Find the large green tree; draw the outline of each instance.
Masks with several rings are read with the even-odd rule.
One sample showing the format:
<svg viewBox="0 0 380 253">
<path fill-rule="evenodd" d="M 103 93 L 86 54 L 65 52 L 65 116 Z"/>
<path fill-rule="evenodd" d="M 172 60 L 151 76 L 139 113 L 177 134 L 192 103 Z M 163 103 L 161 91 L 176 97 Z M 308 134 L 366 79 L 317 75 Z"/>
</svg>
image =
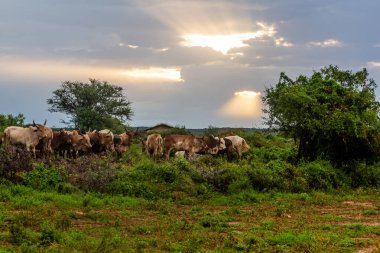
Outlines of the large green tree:
<svg viewBox="0 0 380 253">
<path fill-rule="evenodd" d="M 293 80 L 284 73 L 280 75 L 279 82 L 273 87 L 267 88 L 263 99 L 267 116 L 266 123 L 271 127 L 276 128 L 293 137 L 298 144 L 298 158 L 313 160 L 320 157 L 329 159 L 340 164 L 354 160 L 373 159 L 379 155 L 379 131 L 380 127 L 379 114 L 379 104 L 376 100 L 375 95 L 376 82 L 368 77 L 368 73 L 366 69 L 356 72 L 341 70 L 336 66 L 330 66 L 314 72 L 310 77 L 302 75 Z"/>
<path fill-rule="evenodd" d="M 90 79 L 88 83 L 66 81 L 62 83 L 61 87 L 53 92 L 53 97 L 46 100 L 49 106 L 50 104 L 49 112 L 59 112 L 67 114 L 70 119 L 68 122 L 63 121 L 63 123 L 69 124 L 82 130 L 97 129 L 102 129 L 107 128 L 119 132 L 124 129 L 123 124 L 126 120 L 130 120 L 133 113 L 131 107 L 131 102 L 127 100 L 123 92 L 123 88 L 118 86 L 112 85 L 104 81 L 102 82 L 95 79 Z"/>
</svg>

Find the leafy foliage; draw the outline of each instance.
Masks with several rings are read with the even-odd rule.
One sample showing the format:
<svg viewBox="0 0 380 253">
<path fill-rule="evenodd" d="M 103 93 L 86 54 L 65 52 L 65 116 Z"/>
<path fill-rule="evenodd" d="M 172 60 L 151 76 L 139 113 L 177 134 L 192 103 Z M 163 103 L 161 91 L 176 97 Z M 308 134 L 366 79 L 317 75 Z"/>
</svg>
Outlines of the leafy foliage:
<svg viewBox="0 0 380 253">
<path fill-rule="evenodd" d="M 375 159 L 379 152 L 379 131 L 380 127 L 379 114 L 379 104 L 375 99 L 375 92 L 376 84 L 373 79 L 368 78 L 368 73 L 366 69 L 354 73 L 350 71 L 344 71 L 335 66 L 330 66 L 313 73 L 311 77 L 301 75 L 294 80 L 290 79 L 285 73 L 281 73 L 279 81 L 275 87 L 267 88 L 263 100 L 267 107 L 265 111 L 268 115 L 267 124 L 284 132 L 298 141 L 298 158 L 303 158 L 309 160 L 314 160 L 320 157 L 326 158 L 338 163 L 355 160 L 368 159 Z"/>
<path fill-rule="evenodd" d="M 9 126 L 23 126 L 25 118 L 23 114 L 22 115 L 21 113 L 15 116 L 14 116 L 11 114 L 6 115 L 0 114 L 0 131 L 4 131 L 5 128 Z"/>
<path fill-rule="evenodd" d="M 53 97 L 47 100 L 47 103 L 52 107 L 48 108 L 50 112 L 60 112 L 68 114 L 71 118 L 68 124 L 72 123 L 77 128 L 86 130 L 91 129 L 102 129 L 107 128 L 115 131 L 116 132 L 120 132 L 120 128 L 123 128 L 122 122 L 126 120 L 130 120 L 133 113 L 130 106 L 131 102 L 126 99 L 123 93 L 123 88 L 118 86 L 112 85 L 105 81 L 102 82 L 91 78 L 88 83 L 66 81 L 62 83 L 61 87 L 53 92 Z"/>
</svg>

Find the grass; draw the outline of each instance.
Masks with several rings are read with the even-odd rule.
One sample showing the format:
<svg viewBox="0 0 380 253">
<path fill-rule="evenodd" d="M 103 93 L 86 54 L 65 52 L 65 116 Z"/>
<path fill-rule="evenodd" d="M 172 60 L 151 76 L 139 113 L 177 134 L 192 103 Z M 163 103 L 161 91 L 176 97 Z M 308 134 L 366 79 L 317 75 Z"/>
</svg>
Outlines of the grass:
<svg viewBox="0 0 380 253">
<path fill-rule="evenodd" d="M 351 189 L 351 180 L 360 175 L 353 174 L 349 176 L 325 161 L 295 164 L 291 163 L 293 144 L 287 139 L 254 134 L 245 136 L 252 148 L 241 161 L 227 161 L 226 157 L 205 156 L 196 161 L 177 160 L 154 162 L 141 152 L 138 145 L 134 144 L 129 154 L 116 162 L 111 159 L 85 156 L 75 160 L 54 160 L 51 167 L 37 162 L 31 172 L 20 171 L 18 162 L 12 165 L 19 180 L 17 185 L 0 176 L 0 252 L 354 252 L 360 249 L 380 250 L 380 193 L 376 185 L 380 178 L 373 178 L 370 185 L 364 184 L 364 188 Z M 1 175 L 11 175 L 0 167 Z"/>
<path fill-rule="evenodd" d="M 43 192 L 19 185 L 1 185 L 0 192 L 2 199 L 0 221 L 0 248 L 4 250 L 33 252 L 37 251 L 54 252 L 71 251 L 84 252 L 118 252 L 122 251 L 141 252 L 164 251 L 181 252 L 234 252 L 238 251 L 275 252 L 352 252 L 357 249 L 369 247 L 377 247 L 380 239 L 379 211 L 380 196 L 379 192 L 353 191 L 348 194 L 314 192 L 310 193 L 266 193 L 248 192 L 232 195 L 220 195 L 193 205 L 181 204 L 174 200 L 148 200 L 137 198 L 105 195 L 93 193 L 79 193 L 61 194 L 53 191 Z"/>
</svg>

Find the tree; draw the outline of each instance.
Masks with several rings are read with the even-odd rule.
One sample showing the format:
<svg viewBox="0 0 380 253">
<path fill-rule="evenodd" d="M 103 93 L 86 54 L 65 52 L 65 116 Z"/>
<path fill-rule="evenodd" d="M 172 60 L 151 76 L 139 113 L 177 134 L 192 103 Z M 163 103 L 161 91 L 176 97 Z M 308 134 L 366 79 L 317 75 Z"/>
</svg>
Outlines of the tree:
<svg viewBox="0 0 380 253">
<path fill-rule="evenodd" d="M 301 75 L 294 80 L 290 79 L 285 73 L 281 73 L 279 81 L 275 87 L 267 88 L 263 100 L 266 106 L 265 112 L 268 116 L 266 122 L 269 126 L 277 129 L 293 137 L 298 144 L 298 158 L 303 158 L 307 160 L 313 160 L 319 157 L 326 158 L 341 164 L 347 161 L 370 159 L 376 158 L 379 153 L 379 131 L 380 127 L 379 114 L 379 104 L 376 100 L 375 93 L 376 84 L 373 79 L 368 78 L 368 73 L 366 69 L 354 73 L 350 71 L 344 71 L 335 66 L 330 66 L 313 73 L 310 77 Z"/>
<path fill-rule="evenodd" d="M 23 126 L 24 124 L 25 119 L 24 115 L 20 113 L 19 115 L 13 116 L 12 114 L 4 115 L 0 114 L 0 131 L 2 131 L 9 126 Z"/>
<path fill-rule="evenodd" d="M 83 130 L 96 129 L 102 129 L 107 128 L 117 132 L 124 131 L 123 121 L 130 120 L 133 113 L 131 109 L 131 102 L 127 100 L 123 93 L 123 88 L 118 86 L 112 85 L 104 81 L 102 82 L 95 79 L 89 79 L 90 83 L 87 83 L 66 81 L 62 83 L 61 87 L 53 92 L 53 97 L 47 100 L 48 105 L 50 105 L 49 112 L 61 112 L 69 115 L 71 121 L 67 122 L 63 121 L 61 122 L 68 124 L 73 124 L 75 128 Z"/>
</svg>

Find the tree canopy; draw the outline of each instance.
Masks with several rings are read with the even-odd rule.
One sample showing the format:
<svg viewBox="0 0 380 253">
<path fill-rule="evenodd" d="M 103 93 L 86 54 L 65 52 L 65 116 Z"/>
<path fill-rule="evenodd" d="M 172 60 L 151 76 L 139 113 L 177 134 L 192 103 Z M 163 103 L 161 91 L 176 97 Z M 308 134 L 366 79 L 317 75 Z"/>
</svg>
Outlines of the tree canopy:
<svg viewBox="0 0 380 253">
<path fill-rule="evenodd" d="M 266 88 L 263 100 L 266 106 L 267 117 L 266 122 L 271 127 L 276 128 L 293 137 L 298 143 L 298 158 L 313 160 L 319 157 L 330 159 L 336 162 L 341 163 L 348 161 L 364 159 L 372 159 L 379 154 L 379 131 L 380 127 L 379 114 L 379 102 L 376 101 L 375 94 L 376 82 L 368 77 L 368 73 L 366 69 L 356 72 L 340 70 L 337 66 L 330 66 L 314 72 L 310 77 L 302 75 L 293 80 L 284 73 L 280 74 L 279 81 L 275 87 Z"/>
<path fill-rule="evenodd" d="M 53 92 L 53 97 L 46 100 L 49 106 L 50 104 L 49 112 L 60 112 L 69 115 L 71 121 L 62 123 L 70 124 L 77 128 L 84 130 L 95 129 L 102 129 L 107 128 L 119 132 L 124 130 L 123 122 L 130 120 L 133 113 L 131 107 L 131 102 L 127 100 L 123 92 L 123 88 L 118 86 L 112 85 L 105 81 L 102 82 L 95 79 L 90 79 L 88 83 L 66 81 L 62 83 L 61 87 Z"/>
<path fill-rule="evenodd" d="M 20 113 L 19 115 L 14 116 L 11 114 L 6 115 L 0 114 L 0 131 L 2 131 L 9 126 L 23 126 L 24 124 L 25 119 L 24 115 Z"/>
</svg>

